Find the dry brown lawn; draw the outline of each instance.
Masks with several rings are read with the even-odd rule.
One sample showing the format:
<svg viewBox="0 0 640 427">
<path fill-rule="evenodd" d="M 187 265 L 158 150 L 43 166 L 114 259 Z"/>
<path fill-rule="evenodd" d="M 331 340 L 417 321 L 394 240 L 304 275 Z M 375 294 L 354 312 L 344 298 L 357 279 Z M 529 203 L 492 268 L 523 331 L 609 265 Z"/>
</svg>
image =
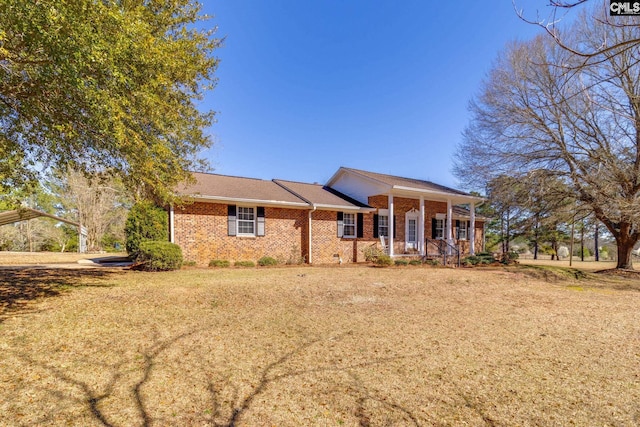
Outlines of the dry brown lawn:
<svg viewBox="0 0 640 427">
<path fill-rule="evenodd" d="M 75 263 L 79 260 L 113 256 L 126 256 L 126 253 L 92 254 L 85 254 L 66 252 L 62 253 L 58 252 L 20 252 L 0 251 L 0 266 L 23 265 L 64 264 Z"/>
<path fill-rule="evenodd" d="M 570 425 L 631 426 L 640 424 L 640 281 L 634 278 L 589 275 L 578 280 L 536 267 L 469 269 L 405 268 L 382 269 L 361 266 L 234 269 L 189 269 L 165 274 L 103 269 L 83 270 L 0 270 L 0 290 L 3 301 L 0 314 L 0 425 L 163 426 L 442 426 L 551 426 Z"/>
<path fill-rule="evenodd" d="M 569 259 L 557 260 L 542 259 L 538 260 L 528 259 L 519 260 L 520 264 L 546 266 L 563 267 L 568 268 L 570 267 L 589 272 L 599 271 L 609 269 L 613 269 L 617 266 L 615 261 L 601 261 L 597 262 L 593 261 L 582 261 L 578 258 L 571 261 Z M 635 258 L 636 268 L 640 268 L 640 263 Z"/>
</svg>

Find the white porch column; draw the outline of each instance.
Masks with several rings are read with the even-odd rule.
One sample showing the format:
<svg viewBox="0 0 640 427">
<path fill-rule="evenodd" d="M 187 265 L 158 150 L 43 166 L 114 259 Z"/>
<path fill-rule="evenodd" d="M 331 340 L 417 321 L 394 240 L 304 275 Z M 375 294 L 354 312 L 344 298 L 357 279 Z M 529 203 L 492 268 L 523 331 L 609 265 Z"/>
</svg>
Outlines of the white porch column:
<svg viewBox="0 0 640 427">
<path fill-rule="evenodd" d="M 474 255 L 475 253 L 475 203 L 471 202 L 469 207 L 470 211 L 470 220 L 469 233 L 470 235 L 468 236 L 470 245 L 470 255 Z"/>
<path fill-rule="evenodd" d="M 394 202 L 393 195 L 389 193 L 388 198 L 389 217 L 388 226 L 388 238 L 389 256 L 393 257 L 394 255 Z"/>
<path fill-rule="evenodd" d="M 448 199 L 447 202 L 447 206 L 446 229 L 446 239 L 449 244 L 452 245 L 454 244 L 453 240 L 452 227 L 452 204 L 450 199 Z M 450 253 L 450 247 L 447 252 Z"/>
<path fill-rule="evenodd" d="M 423 256 L 425 255 L 425 215 L 424 196 L 420 196 L 420 214 L 419 218 L 418 237 L 419 242 L 418 245 L 420 255 Z"/>
</svg>

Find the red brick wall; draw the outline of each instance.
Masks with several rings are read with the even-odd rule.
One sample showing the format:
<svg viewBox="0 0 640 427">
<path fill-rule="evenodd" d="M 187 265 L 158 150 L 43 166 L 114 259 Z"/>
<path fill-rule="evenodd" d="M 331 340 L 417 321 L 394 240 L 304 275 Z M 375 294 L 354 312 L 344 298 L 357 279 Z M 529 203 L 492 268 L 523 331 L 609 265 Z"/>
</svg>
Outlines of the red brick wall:
<svg viewBox="0 0 640 427">
<path fill-rule="evenodd" d="M 337 211 L 313 211 L 312 234 L 312 260 L 313 264 L 337 264 L 341 258 L 343 263 L 352 262 L 365 262 L 364 250 L 379 240 L 373 238 L 373 214 L 363 214 L 363 238 L 341 238 L 337 237 Z"/>
<path fill-rule="evenodd" d="M 257 260 L 263 256 L 272 256 L 281 262 L 296 261 L 307 254 L 305 237 L 308 221 L 308 211 L 300 210 L 265 207 L 265 236 L 255 237 L 240 237 L 227 235 L 227 204 L 209 203 L 196 202 L 181 209 L 176 209 L 174 217 L 174 229 L 175 241 L 182 249 L 185 261 L 194 261 L 199 265 L 207 265 L 211 259 L 222 259 L 231 261 L 244 260 Z"/>
<path fill-rule="evenodd" d="M 181 209 L 176 209 L 174 217 L 174 228 L 175 242 L 181 246 L 186 261 L 194 261 L 199 265 L 207 265 L 211 259 L 223 259 L 231 261 L 244 260 L 251 260 L 255 261 L 263 256 L 271 256 L 282 262 L 295 262 L 301 259 L 308 260 L 308 210 L 288 209 L 265 207 L 265 236 L 257 237 L 240 237 L 227 235 L 227 204 L 196 202 Z M 373 237 L 373 213 L 365 213 L 363 217 L 363 238 L 337 238 L 337 211 L 318 211 L 312 213 L 313 234 L 312 259 L 313 264 L 325 264 L 338 263 L 340 257 L 343 262 L 365 262 L 365 248 L 379 245 L 379 239 Z M 394 210 L 396 221 L 395 253 L 404 253 L 405 225 L 405 213 L 412 208 L 419 210 L 419 200 L 395 197 L 394 202 Z M 435 213 L 446 213 L 446 202 L 425 201 L 425 237 L 431 238 L 431 218 L 435 218 Z M 387 209 L 387 195 L 370 197 L 369 202 L 370 206 Z M 482 250 L 483 227 L 481 222 L 476 222 L 476 251 Z M 464 252 L 468 252 L 468 242 L 461 242 Z"/>
</svg>

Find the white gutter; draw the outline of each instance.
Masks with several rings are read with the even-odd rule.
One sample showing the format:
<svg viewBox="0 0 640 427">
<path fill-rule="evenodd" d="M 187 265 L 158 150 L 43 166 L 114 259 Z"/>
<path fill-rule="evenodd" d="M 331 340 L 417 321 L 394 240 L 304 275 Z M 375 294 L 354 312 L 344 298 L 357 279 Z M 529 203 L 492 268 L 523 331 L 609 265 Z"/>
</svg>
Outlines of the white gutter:
<svg viewBox="0 0 640 427">
<path fill-rule="evenodd" d="M 270 200 L 265 200 L 242 198 L 233 198 L 218 196 L 189 195 L 185 197 L 195 200 L 204 201 L 218 201 L 240 203 L 263 205 L 278 206 L 304 209 L 309 207 L 308 203 L 293 202 Z"/>
<path fill-rule="evenodd" d="M 317 204 L 313 204 L 315 210 L 316 208 L 322 210 L 350 211 L 367 212 L 376 212 L 378 208 L 368 208 L 355 206 L 335 205 Z"/>
<path fill-rule="evenodd" d="M 464 202 L 474 201 L 477 202 L 483 202 L 486 200 L 484 198 L 475 196 L 443 192 L 432 190 L 413 188 L 415 187 L 397 186 L 391 187 L 395 190 L 413 192 L 438 196 L 442 197 L 444 202 L 448 199 L 453 200 L 460 200 Z"/>
<path fill-rule="evenodd" d="M 175 224 L 174 226 L 175 217 L 174 206 L 170 204 L 169 216 L 170 240 L 168 240 L 172 243 L 175 243 Z"/>
</svg>

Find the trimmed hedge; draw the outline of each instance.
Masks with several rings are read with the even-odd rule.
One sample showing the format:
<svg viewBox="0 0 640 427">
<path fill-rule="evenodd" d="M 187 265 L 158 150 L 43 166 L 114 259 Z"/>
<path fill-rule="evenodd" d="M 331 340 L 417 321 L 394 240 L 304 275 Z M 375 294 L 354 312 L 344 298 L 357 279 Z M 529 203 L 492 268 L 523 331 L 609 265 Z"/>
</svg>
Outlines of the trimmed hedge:
<svg viewBox="0 0 640 427">
<path fill-rule="evenodd" d="M 176 244 L 164 241 L 145 241 L 140 243 L 138 249 L 135 260 L 139 264 L 137 268 L 147 271 L 167 271 L 180 269 L 183 262 L 183 255 L 180 247 Z"/>
<path fill-rule="evenodd" d="M 258 265 L 263 266 L 274 266 L 278 264 L 278 262 L 275 258 L 267 256 L 264 256 L 257 261 Z"/>
<path fill-rule="evenodd" d="M 394 261 L 394 264 L 397 266 L 407 266 L 409 263 L 409 261 L 404 259 L 398 259 Z"/>
<path fill-rule="evenodd" d="M 214 267 L 225 268 L 230 266 L 230 262 L 227 260 L 213 259 L 208 263 L 209 267 Z"/>
<path fill-rule="evenodd" d="M 255 263 L 252 261 L 236 261 L 234 264 L 234 266 L 239 267 L 255 267 Z"/>
<path fill-rule="evenodd" d="M 379 266 L 384 267 L 392 266 L 394 263 L 393 259 L 388 255 L 379 255 L 375 261 L 375 264 Z"/>
</svg>

